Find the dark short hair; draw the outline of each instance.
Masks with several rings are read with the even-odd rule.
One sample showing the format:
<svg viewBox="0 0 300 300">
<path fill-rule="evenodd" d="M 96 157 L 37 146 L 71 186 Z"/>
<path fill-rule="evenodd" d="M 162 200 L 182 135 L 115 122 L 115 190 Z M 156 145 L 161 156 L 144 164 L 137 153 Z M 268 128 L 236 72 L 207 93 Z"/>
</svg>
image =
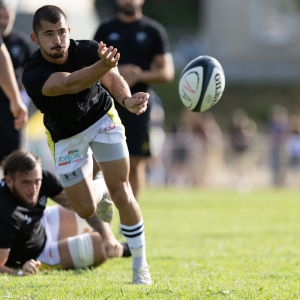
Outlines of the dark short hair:
<svg viewBox="0 0 300 300">
<path fill-rule="evenodd" d="M 36 35 L 41 26 L 41 20 L 47 21 L 53 24 L 56 24 L 60 19 L 62 15 L 67 21 L 67 18 L 65 14 L 59 7 L 51 5 L 45 5 L 37 10 L 34 15 L 33 20 L 32 26 L 34 31 Z"/>
<path fill-rule="evenodd" d="M 19 150 L 15 150 L 3 160 L 1 164 L 3 169 L 4 176 L 9 176 L 13 178 L 15 173 L 19 171 L 22 175 L 32 170 L 39 164 L 42 168 L 42 163 L 40 157 L 39 157 L 34 153 L 30 151 L 22 150 L 17 149 Z"/>
</svg>

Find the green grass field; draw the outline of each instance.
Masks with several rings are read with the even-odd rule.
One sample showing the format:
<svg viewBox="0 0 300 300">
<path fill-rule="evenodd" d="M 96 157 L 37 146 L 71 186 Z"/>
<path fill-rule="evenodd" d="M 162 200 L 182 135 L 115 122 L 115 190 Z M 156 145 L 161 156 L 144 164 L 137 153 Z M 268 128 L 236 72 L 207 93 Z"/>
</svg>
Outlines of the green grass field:
<svg viewBox="0 0 300 300">
<path fill-rule="evenodd" d="M 97 269 L 43 273 L 30 277 L 18 277 L 0 276 L 0 299 L 149 299 L 300 299 L 300 191 L 276 190 L 255 191 L 247 195 L 241 195 L 233 191 L 219 190 L 147 189 L 143 194 L 141 205 L 145 222 L 148 261 L 154 282 L 152 286 L 131 286 L 131 259 L 112 259 Z M 117 233 L 117 220 L 114 225 L 117 237 L 124 241 Z"/>
</svg>

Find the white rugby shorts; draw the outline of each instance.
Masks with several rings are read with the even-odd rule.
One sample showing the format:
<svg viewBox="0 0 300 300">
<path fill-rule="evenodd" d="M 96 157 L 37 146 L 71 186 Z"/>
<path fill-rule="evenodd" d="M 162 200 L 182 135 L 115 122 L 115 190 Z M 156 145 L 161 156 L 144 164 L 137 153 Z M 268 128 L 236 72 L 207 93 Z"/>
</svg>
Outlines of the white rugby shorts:
<svg viewBox="0 0 300 300">
<path fill-rule="evenodd" d="M 59 238 L 60 220 L 60 214 L 58 205 L 54 205 L 52 206 L 48 206 L 45 208 L 43 216 L 41 220 L 43 226 L 45 230 L 47 239 L 45 246 L 43 250 L 36 260 L 38 260 L 42 263 L 40 268 L 41 270 L 50 269 L 62 269 L 58 247 Z M 76 220 L 77 226 L 77 233 L 78 235 L 89 232 L 92 232 L 93 230 L 85 220 L 81 218 L 75 213 Z"/>
<path fill-rule="evenodd" d="M 46 130 L 48 144 L 55 162 L 55 166 L 58 174 L 65 174 L 73 172 L 81 168 L 88 160 L 92 158 L 92 151 L 90 147 L 90 143 L 95 142 L 106 144 L 117 144 L 124 143 L 126 147 L 123 157 L 125 157 L 129 155 L 125 140 L 125 131 L 114 105 L 112 105 L 111 109 L 100 119 L 98 121 L 82 132 L 69 138 L 61 140 L 56 143 L 54 143 L 48 130 Z M 114 158 L 110 159 L 114 161 Z"/>
</svg>

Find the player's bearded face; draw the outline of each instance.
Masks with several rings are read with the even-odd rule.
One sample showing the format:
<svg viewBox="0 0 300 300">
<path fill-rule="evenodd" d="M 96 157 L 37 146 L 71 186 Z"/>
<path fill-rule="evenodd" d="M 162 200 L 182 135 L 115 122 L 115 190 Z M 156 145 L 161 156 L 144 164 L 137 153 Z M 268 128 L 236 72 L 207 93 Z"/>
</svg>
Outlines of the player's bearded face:
<svg viewBox="0 0 300 300">
<path fill-rule="evenodd" d="M 69 33 L 69 28 L 67 24 L 67 20 L 62 16 L 60 20 L 55 24 L 42 20 L 41 21 L 41 28 L 38 34 L 38 40 L 41 51 L 45 54 L 53 59 L 59 59 L 64 57 L 67 53 L 70 44 Z"/>
<path fill-rule="evenodd" d="M 11 191 L 15 198 L 15 199 L 20 206 L 23 206 L 28 208 L 33 207 L 38 203 L 38 197 L 41 185 L 42 177 L 42 171 L 40 166 L 36 166 L 33 170 L 23 174 L 16 173 L 13 179 L 13 185 Z"/>
<path fill-rule="evenodd" d="M 137 10 L 141 9 L 142 6 L 144 1 L 138 0 L 118 0 L 117 3 L 119 7 L 120 12 L 124 13 L 126 15 L 131 16 L 135 14 Z"/>
</svg>

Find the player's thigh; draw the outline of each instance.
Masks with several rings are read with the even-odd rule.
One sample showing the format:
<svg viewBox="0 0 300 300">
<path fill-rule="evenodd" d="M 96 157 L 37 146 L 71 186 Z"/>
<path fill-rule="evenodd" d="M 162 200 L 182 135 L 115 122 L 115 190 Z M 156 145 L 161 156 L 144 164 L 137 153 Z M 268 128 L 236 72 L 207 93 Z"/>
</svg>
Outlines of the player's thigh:
<svg viewBox="0 0 300 300">
<path fill-rule="evenodd" d="M 75 214 L 75 212 L 65 208 L 61 206 L 59 206 L 60 222 L 59 235 L 59 239 L 61 240 L 66 238 L 71 237 L 76 235 L 78 231 L 77 228 L 77 224 Z"/>
<path fill-rule="evenodd" d="M 93 194 L 94 190 L 93 183 L 93 174 L 92 172 L 85 178 L 84 178 L 79 182 L 73 185 L 68 187 L 64 187 L 64 189 L 69 199 L 71 204 L 74 209 L 80 216 L 84 218 L 88 218 L 93 212 L 90 214 L 91 210 L 95 210 L 96 204 L 94 200 L 94 196 Z"/>
<path fill-rule="evenodd" d="M 107 143 L 93 142 L 90 145 L 96 160 L 100 166 L 104 176 L 107 186 L 110 191 L 116 187 L 120 182 L 124 182 L 128 181 L 129 171 L 129 155 L 127 145 L 124 139 L 120 143 L 108 144 Z"/>
</svg>

